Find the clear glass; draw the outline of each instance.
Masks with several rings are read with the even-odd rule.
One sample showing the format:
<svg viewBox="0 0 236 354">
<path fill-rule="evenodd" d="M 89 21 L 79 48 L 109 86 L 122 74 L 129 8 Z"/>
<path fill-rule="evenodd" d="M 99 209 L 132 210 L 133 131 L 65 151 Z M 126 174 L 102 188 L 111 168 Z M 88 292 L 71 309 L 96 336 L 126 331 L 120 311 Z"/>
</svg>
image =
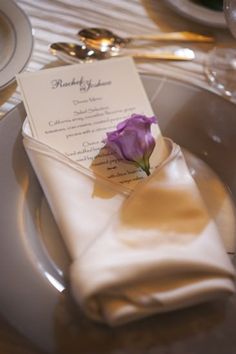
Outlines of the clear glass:
<svg viewBox="0 0 236 354">
<path fill-rule="evenodd" d="M 209 81 L 214 88 L 218 90 L 221 94 L 235 102 L 236 102 L 236 49 L 228 48 L 218 48 L 216 47 L 210 52 L 206 61 L 205 70 L 206 75 Z M 224 12 L 227 24 L 233 36 L 236 38 L 236 0 L 224 0 Z"/>
<path fill-rule="evenodd" d="M 226 21 L 229 28 L 233 36 L 236 38 L 236 0 L 224 0 L 224 12 Z"/>
</svg>

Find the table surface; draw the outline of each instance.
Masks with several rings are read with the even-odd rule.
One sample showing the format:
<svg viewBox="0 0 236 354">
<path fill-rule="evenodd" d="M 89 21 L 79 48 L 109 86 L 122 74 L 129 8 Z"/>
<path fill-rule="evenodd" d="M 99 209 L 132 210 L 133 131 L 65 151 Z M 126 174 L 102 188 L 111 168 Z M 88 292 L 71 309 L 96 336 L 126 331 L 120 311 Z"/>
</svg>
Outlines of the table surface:
<svg viewBox="0 0 236 354">
<path fill-rule="evenodd" d="M 103 27 L 113 30 L 122 36 L 139 34 L 140 33 L 178 31 L 186 30 L 200 33 L 213 34 L 216 39 L 215 45 L 222 47 L 227 46 L 235 46 L 234 40 L 227 30 L 209 28 L 186 19 L 177 14 L 166 5 L 164 0 L 49 0 L 17 0 L 18 5 L 25 11 L 31 22 L 34 35 L 34 49 L 30 60 L 25 70 L 31 72 L 52 66 L 57 65 L 57 60 L 48 50 L 50 44 L 59 41 L 77 41 L 76 33 L 83 27 Z M 137 63 L 138 71 L 142 73 L 165 73 L 170 76 L 177 77 L 204 87 L 209 87 L 204 75 L 204 63 L 207 53 L 213 46 L 212 44 L 198 44 L 194 43 L 187 46 L 195 50 L 197 57 L 195 61 L 190 63 L 182 62 L 174 62 L 170 63 L 157 61 Z M 0 352 L 4 354 L 17 353 L 38 353 L 38 351 L 6 324 L 4 319 L 0 318 Z M 0 119 L 20 102 L 21 96 L 15 82 L 0 92 Z"/>
</svg>

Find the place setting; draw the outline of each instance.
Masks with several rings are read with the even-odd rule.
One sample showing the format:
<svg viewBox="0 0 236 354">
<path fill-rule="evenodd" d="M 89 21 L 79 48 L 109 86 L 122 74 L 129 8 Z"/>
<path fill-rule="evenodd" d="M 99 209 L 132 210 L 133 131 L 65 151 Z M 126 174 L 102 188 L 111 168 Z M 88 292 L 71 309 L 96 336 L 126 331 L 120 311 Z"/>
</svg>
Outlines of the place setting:
<svg viewBox="0 0 236 354">
<path fill-rule="evenodd" d="M 215 36 L 202 32 L 188 31 L 143 34 L 124 37 L 106 27 L 87 27 L 77 29 L 73 41 L 51 42 L 47 51 L 60 60 L 60 65 L 30 72 L 24 71 L 25 63 L 15 76 L 22 101 L 0 121 L 0 147 L 4 154 L 1 160 L 0 188 L 2 208 L 0 218 L 2 227 L 1 268 L 7 271 L 0 273 L 2 286 L 0 308 L 3 317 L 41 352 L 54 353 L 146 353 L 168 347 L 176 353 L 187 353 L 193 348 L 200 354 L 203 345 L 211 349 L 220 334 L 229 354 L 235 343 L 233 332 L 236 310 L 235 304 L 236 192 L 235 169 L 235 106 L 233 93 L 217 92 L 217 86 L 208 89 L 184 80 L 180 75 L 169 75 L 162 65 L 154 72 L 139 72 L 139 63 L 152 67 L 153 63 L 194 63 L 195 57 L 194 43 L 215 46 Z M 144 44 L 156 41 L 160 44 L 155 51 Z"/>
</svg>

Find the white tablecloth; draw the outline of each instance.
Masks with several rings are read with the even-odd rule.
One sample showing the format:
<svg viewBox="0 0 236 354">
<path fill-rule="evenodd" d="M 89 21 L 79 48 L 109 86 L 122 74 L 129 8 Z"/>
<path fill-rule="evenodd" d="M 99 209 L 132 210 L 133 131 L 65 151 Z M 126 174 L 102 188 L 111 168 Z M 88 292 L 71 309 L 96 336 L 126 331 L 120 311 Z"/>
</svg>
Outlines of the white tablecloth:
<svg viewBox="0 0 236 354">
<path fill-rule="evenodd" d="M 193 31 L 205 34 L 213 34 L 216 38 L 216 46 L 222 46 L 229 45 L 234 46 L 234 40 L 228 30 L 215 29 L 201 25 L 186 19 L 176 13 L 167 6 L 165 0 L 54 0 L 17 0 L 18 5 L 23 9 L 28 16 L 31 22 L 34 34 L 34 48 L 31 59 L 25 70 L 30 71 L 34 71 L 39 70 L 57 60 L 53 55 L 49 53 L 49 45 L 54 42 L 59 41 L 77 41 L 79 37 L 75 36 L 79 29 L 86 27 L 103 27 L 113 30 L 122 36 L 139 34 L 140 33 L 177 31 L 184 30 Z M 165 73 L 170 76 L 185 80 L 209 88 L 204 73 L 204 63 L 207 53 L 214 45 L 210 44 L 187 43 L 178 45 L 192 48 L 196 53 L 196 59 L 192 62 L 163 62 L 157 61 L 136 63 L 140 72 L 159 73 Z M 12 85 L 0 93 L 0 118 L 21 100 L 16 84 Z M 155 46 L 166 46 L 160 43 Z"/>
</svg>

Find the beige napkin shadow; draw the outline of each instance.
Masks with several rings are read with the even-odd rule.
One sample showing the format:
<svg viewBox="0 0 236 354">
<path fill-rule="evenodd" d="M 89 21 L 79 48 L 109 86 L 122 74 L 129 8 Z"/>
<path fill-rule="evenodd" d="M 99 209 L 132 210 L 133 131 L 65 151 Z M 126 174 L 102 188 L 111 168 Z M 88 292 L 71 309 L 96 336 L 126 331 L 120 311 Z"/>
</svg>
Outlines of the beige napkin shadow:
<svg viewBox="0 0 236 354">
<path fill-rule="evenodd" d="M 96 176 L 96 187 L 106 194 L 111 189 L 116 192 L 109 198 L 101 198 L 93 195 L 94 176 L 90 171 L 75 163 L 56 151 L 31 137 L 25 125 L 23 133 L 25 148 L 44 191 L 73 261 L 71 267 L 70 276 L 72 292 L 86 314 L 95 320 L 115 325 L 127 322 L 156 313 L 174 310 L 234 293 L 234 269 L 227 255 L 215 224 L 209 215 L 196 185 L 190 174 L 181 151 L 177 145 L 169 141 L 170 155 L 155 171 L 151 176 L 142 181 L 129 197 L 125 188 Z"/>
</svg>

